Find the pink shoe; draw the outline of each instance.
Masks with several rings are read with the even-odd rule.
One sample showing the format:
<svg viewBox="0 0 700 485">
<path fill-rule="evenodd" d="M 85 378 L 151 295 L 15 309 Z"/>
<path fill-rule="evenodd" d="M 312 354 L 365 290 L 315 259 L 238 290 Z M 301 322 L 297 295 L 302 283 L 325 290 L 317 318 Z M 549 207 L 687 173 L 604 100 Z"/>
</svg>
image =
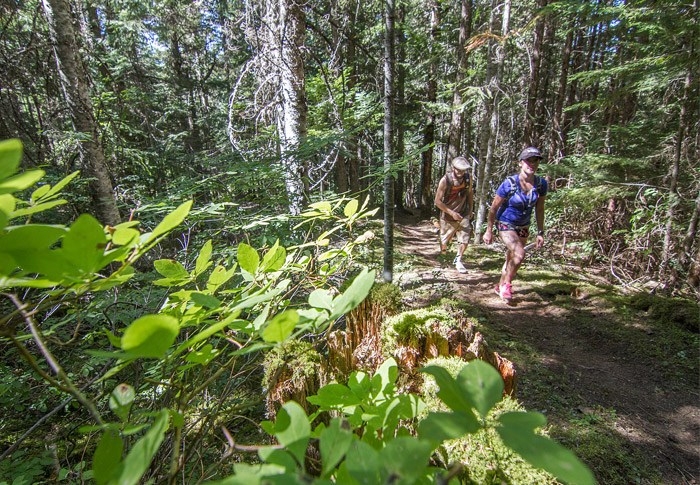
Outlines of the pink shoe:
<svg viewBox="0 0 700 485">
<path fill-rule="evenodd" d="M 512 286 L 509 282 L 499 286 L 498 291 L 499 296 L 504 300 L 508 300 L 512 299 Z"/>
</svg>

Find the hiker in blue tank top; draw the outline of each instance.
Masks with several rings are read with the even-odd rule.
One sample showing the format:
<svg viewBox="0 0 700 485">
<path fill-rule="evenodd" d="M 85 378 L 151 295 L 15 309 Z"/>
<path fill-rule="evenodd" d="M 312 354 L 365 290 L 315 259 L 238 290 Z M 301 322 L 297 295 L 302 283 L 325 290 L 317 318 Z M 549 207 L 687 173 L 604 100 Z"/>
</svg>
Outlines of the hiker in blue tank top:
<svg viewBox="0 0 700 485">
<path fill-rule="evenodd" d="M 532 213 L 534 208 L 538 232 L 535 247 L 540 248 L 544 242 L 544 205 L 548 187 L 545 179 L 534 175 L 542 158 L 540 151 L 534 147 L 529 147 L 522 151 L 519 158 L 519 173 L 506 179 L 498 188 L 488 214 L 487 229 L 483 237 L 485 243 L 490 245 L 493 240 L 493 226 L 497 221 L 499 236 L 507 248 L 506 259 L 496 292 L 505 300 L 510 300 L 512 296 L 512 281 L 525 255 L 525 246 L 527 242 Z"/>
</svg>

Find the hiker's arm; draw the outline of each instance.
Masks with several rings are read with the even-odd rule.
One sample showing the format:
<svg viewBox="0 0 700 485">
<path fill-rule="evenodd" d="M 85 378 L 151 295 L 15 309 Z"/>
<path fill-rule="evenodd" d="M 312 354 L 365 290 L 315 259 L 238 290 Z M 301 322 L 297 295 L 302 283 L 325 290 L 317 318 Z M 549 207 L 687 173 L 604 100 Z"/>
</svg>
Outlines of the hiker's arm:
<svg viewBox="0 0 700 485">
<path fill-rule="evenodd" d="M 536 243 L 536 247 L 539 248 L 543 246 L 544 240 L 544 216 L 545 196 L 540 196 L 537 201 L 535 208 L 535 213 L 538 232 Z"/>
<path fill-rule="evenodd" d="M 457 212 L 448 208 L 443 201 L 446 189 L 447 183 L 444 177 L 440 182 L 438 188 L 436 192 L 435 201 L 435 206 L 439 208 L 443 212 L 450 215 L 453 219 L 458 221 L 462 219 L 462 216 Z"/>
<path fill-rule="evenodd" d="M 493 235 L 492 231 L 498 209 L 504 201 L 504 198 L 498 195 L 496 195 L 489 210 L 487 217 L 487 228 L 484 234 L 483 239 L 486 244 L 490 244 L 493 240 Z"/>
</svg>

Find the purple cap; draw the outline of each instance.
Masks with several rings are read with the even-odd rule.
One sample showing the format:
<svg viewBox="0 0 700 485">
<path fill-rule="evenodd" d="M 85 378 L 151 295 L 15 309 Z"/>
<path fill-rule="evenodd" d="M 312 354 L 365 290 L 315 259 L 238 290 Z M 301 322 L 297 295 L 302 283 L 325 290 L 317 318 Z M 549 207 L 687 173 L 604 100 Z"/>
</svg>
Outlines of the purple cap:
<svg viewBox="0 0 700 485">
<path fill-rule="evenodd" d="M 534 157 L 543 158 L 542 154 L 541 153 L 537 148 L 533 147 L 529 147 L 525 149 L 520 153 L 519 160 L 525 160 L 529 158 Z"/>
</svg>

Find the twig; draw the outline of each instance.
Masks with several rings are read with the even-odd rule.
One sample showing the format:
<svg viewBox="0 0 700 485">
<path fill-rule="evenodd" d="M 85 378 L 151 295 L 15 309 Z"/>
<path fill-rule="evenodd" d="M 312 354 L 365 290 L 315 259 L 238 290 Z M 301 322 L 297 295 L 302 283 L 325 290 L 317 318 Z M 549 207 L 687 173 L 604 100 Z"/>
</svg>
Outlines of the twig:
<svg viewBox="0 0 700 485">
<path fill-rule="evenodd" d="M 10 455 L 14 450 L 18 448 L 20 444 L 48 419 L 69 404 L 74 399 L 72 395 L 48 413 L 43 416 L 21 436 L 6 450 L 0 456 L 0 462 Z M 90 386 L 101 377 L 110 366 L 113 360 L 111 358 L 99 373 L 89 382 L 80 389 L 84 390 Z"/>
<path fill-rule="evenodd" d="M 33 317 L 24 311 L 25 306 L 24 303 L 18 300 L 15 295 L 7 294 L 7 296 L 20 311 L 26 322 L 34 338 L 36 343 L 47 362 L 52 369 L 65 386 L 64 390 L 70 394 L 84 406 L 89 412 L 98 425 L 103 425 L 101 417 L 94 404 L 81 393 L 67 376 L 46 345 Z"/>
</svg>

